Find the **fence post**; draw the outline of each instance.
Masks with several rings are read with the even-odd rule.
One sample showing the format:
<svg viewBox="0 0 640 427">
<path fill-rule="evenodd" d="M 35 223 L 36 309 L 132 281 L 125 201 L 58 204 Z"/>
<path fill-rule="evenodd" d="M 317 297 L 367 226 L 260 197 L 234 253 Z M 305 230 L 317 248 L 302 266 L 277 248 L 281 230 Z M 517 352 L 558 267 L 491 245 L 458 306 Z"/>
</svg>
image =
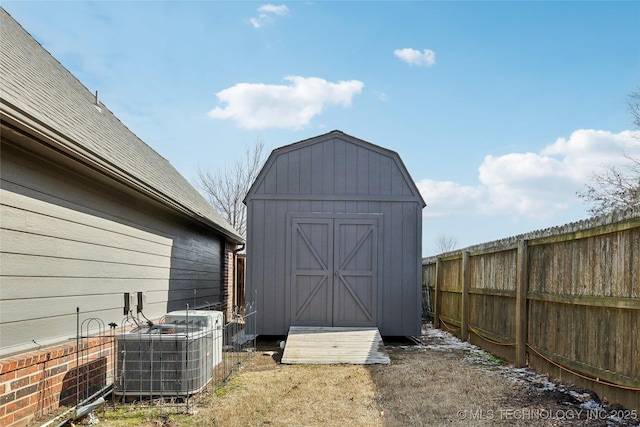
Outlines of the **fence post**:
<svg viewBox="0 0 640 427">
<path fill-rule="evenodd" d="M 528 322 L 527 313 L 528 268 L 527 241 L 523 239 L 518 242 L 517 253 L 516 288 L 516 305 L 515 309 L 516 333 L 515 366 L 519 368 L 526 366 L 526 350 Z"/>
<path fill-rule="evenodd" d="M 470 256 L 469 251 L 463 252 L 462 277 L 461 313 L 461 325 L 460 338 L 464 341 L 468 340 L 469 305 L 470 272 L 469 262 Z"/>
<path fill-rule="evenodd" d="M 440 328 L 440 296 L 439 294 L 441 286 L 442 278 L 442 260 L 439 256 L 436 260 L 435 285 L 434 286 L 434 323 L 433 321 L 434 328 Z"/>
</svg>

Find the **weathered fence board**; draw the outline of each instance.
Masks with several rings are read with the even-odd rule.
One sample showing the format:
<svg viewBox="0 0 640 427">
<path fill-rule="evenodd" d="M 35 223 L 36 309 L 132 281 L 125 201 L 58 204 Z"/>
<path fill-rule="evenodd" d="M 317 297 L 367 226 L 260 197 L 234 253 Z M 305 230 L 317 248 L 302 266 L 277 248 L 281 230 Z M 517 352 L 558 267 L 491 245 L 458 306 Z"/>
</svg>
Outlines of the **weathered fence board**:
<svg viewBox="0 0 640 427">
<path fill-rule="evenodd" d="M 434 324 L 499 356 L 522 366 L 528 365 L 535 369 L 595 391 L 600 397 L 640 411 L 640 263 L 640 210 L 634 210 L 476 246 L 423 260 L 423 292 L 425 311 L 434 315 Z"/>
</svg>

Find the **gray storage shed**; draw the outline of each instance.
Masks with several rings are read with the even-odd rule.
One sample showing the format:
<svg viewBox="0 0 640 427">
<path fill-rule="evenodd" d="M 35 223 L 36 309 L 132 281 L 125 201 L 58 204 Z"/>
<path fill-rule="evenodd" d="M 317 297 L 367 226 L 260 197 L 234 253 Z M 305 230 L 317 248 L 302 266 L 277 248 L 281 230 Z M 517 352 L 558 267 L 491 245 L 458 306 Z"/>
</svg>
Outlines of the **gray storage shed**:
<svg viewBox="0 0 640 427">
<path fill-rule="evenodd" d="M 421 297 L 420 288 L 422 213 L 425 204 L 418 190 L 397 153 L 356 138 L 337 130 L 273 150 L 244 200 L 248 208 L 247 254 L 247 298 L 255 299 L 257 306 L 257 333 L 261 335 L 286 335 L 290 326 L 375 326 L 385 336 L 412 336 L 421 333 Z"/>
</svg>

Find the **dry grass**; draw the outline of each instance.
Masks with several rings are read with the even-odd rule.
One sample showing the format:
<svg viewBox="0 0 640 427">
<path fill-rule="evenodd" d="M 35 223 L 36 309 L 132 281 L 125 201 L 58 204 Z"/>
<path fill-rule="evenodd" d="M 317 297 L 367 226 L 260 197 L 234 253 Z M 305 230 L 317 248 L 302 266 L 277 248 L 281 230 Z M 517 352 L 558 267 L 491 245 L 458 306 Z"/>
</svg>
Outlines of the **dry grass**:
<svg viewBox="0 0 640 427">
<path fill-rule="evenodd" d="M 363 426 L 381 425 L 382 418 L 380 409 L 376 406 L 375 389 L 368 370 L 362 366 L 277 365 L 269 355 L 258 355 L 235 376 L 223 390 L 223 393 L 197 415 L 201 425 L 220 426 L 302 426 L 307 425 L 330 426 L 358 425 Z"/>
<path fill-rule="evenodd" d="M 537 391 L 536 385 L 517 380 L 516 372 L 486 353 L 468 348 L 444 345 L 435 337 L 422 336 L 423 346 L 396 343 L 387 347 L 392 365 L 283 365 L 279 363 L 281 352 L 276 341 L 261 340 L 257 355 L 247 361 L 225 386 L 199 404 L 195 415 L 169 415 L 144 412 L 137 418 L 104 412 L 98 415 L 104 427 L 117 427 L 133 425 L 146 427 L 159 426 L 189 427 L 194 426 L 392 426 L 629 426 L 637 423 L 620 423 L 599 419 L 587 419 L 587 410 L 581 411 L 578 401 L 573 401 L 565 391 Z"/>
<path fill-rule="evenodd" d="M 561 422 L 534 417 L 530 419 L 515 419 L 507 410 L 520 411 L 542 407 L 548 410 L 554 408 L 567 409 L 554 401 L 541 402 L 521 384 L 517 384 L 502 374 L 500 370 L 492 369 L 493 361 L 469 359 L 467 351 L 456 349 L 444 351 L 430 350 L 413 346 L 388 347 L 392 365 L 355 366 L 349 365 L 278 365 L 279 354 L 273 350 L 260 353 L 242 368 L 224 389 L 220 396 L 207 403 L 197 416 L 197 424 L 212 426 L 344 426 L 348 425 L 367 426 L 484 426 L 557 426 L 586 425 L 583 423 Z"/>
<path fill-rule="evenodd" d="M 453 353 L 446 353 L 389 349 L 393 364 L 386 366 L 358 366 L 342 365 L 332 366 L 278 365 L 268 356 L 257 356 L 230 382 L 221 396 L 213 400 L 197 415 L 200 425 L 219 426 L 344 426 L 348 425 L 367 426 L 436 426 L 501 425 L 488 411 L 498 414 L 517 387 L 496 373 L 473 366 Z M 502 425 L 544 425 L 539 423 L 505 421 Z M 465 418 L 473 412 L 475 419 L 471 422 Z M 463 415 L 458 411 L 467 411 Z"/>
</svg>

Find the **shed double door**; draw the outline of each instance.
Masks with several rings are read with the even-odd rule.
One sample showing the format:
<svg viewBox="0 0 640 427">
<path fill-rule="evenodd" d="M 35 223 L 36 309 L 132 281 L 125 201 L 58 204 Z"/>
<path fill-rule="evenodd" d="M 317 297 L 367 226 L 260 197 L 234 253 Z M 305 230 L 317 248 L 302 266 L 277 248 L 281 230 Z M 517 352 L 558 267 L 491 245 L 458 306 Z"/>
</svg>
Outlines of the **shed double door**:
<svg viewBox="0 0 640 427">
<path fill-rule="evenodd" d="M 294 326 L 376 326 L 378 283 L 378 219 L 365 215 L 361 217 L 347 217 L 293 218 L 290 224 L 290 275 L 289 288 L 290 324 Z"/>
</svg>

